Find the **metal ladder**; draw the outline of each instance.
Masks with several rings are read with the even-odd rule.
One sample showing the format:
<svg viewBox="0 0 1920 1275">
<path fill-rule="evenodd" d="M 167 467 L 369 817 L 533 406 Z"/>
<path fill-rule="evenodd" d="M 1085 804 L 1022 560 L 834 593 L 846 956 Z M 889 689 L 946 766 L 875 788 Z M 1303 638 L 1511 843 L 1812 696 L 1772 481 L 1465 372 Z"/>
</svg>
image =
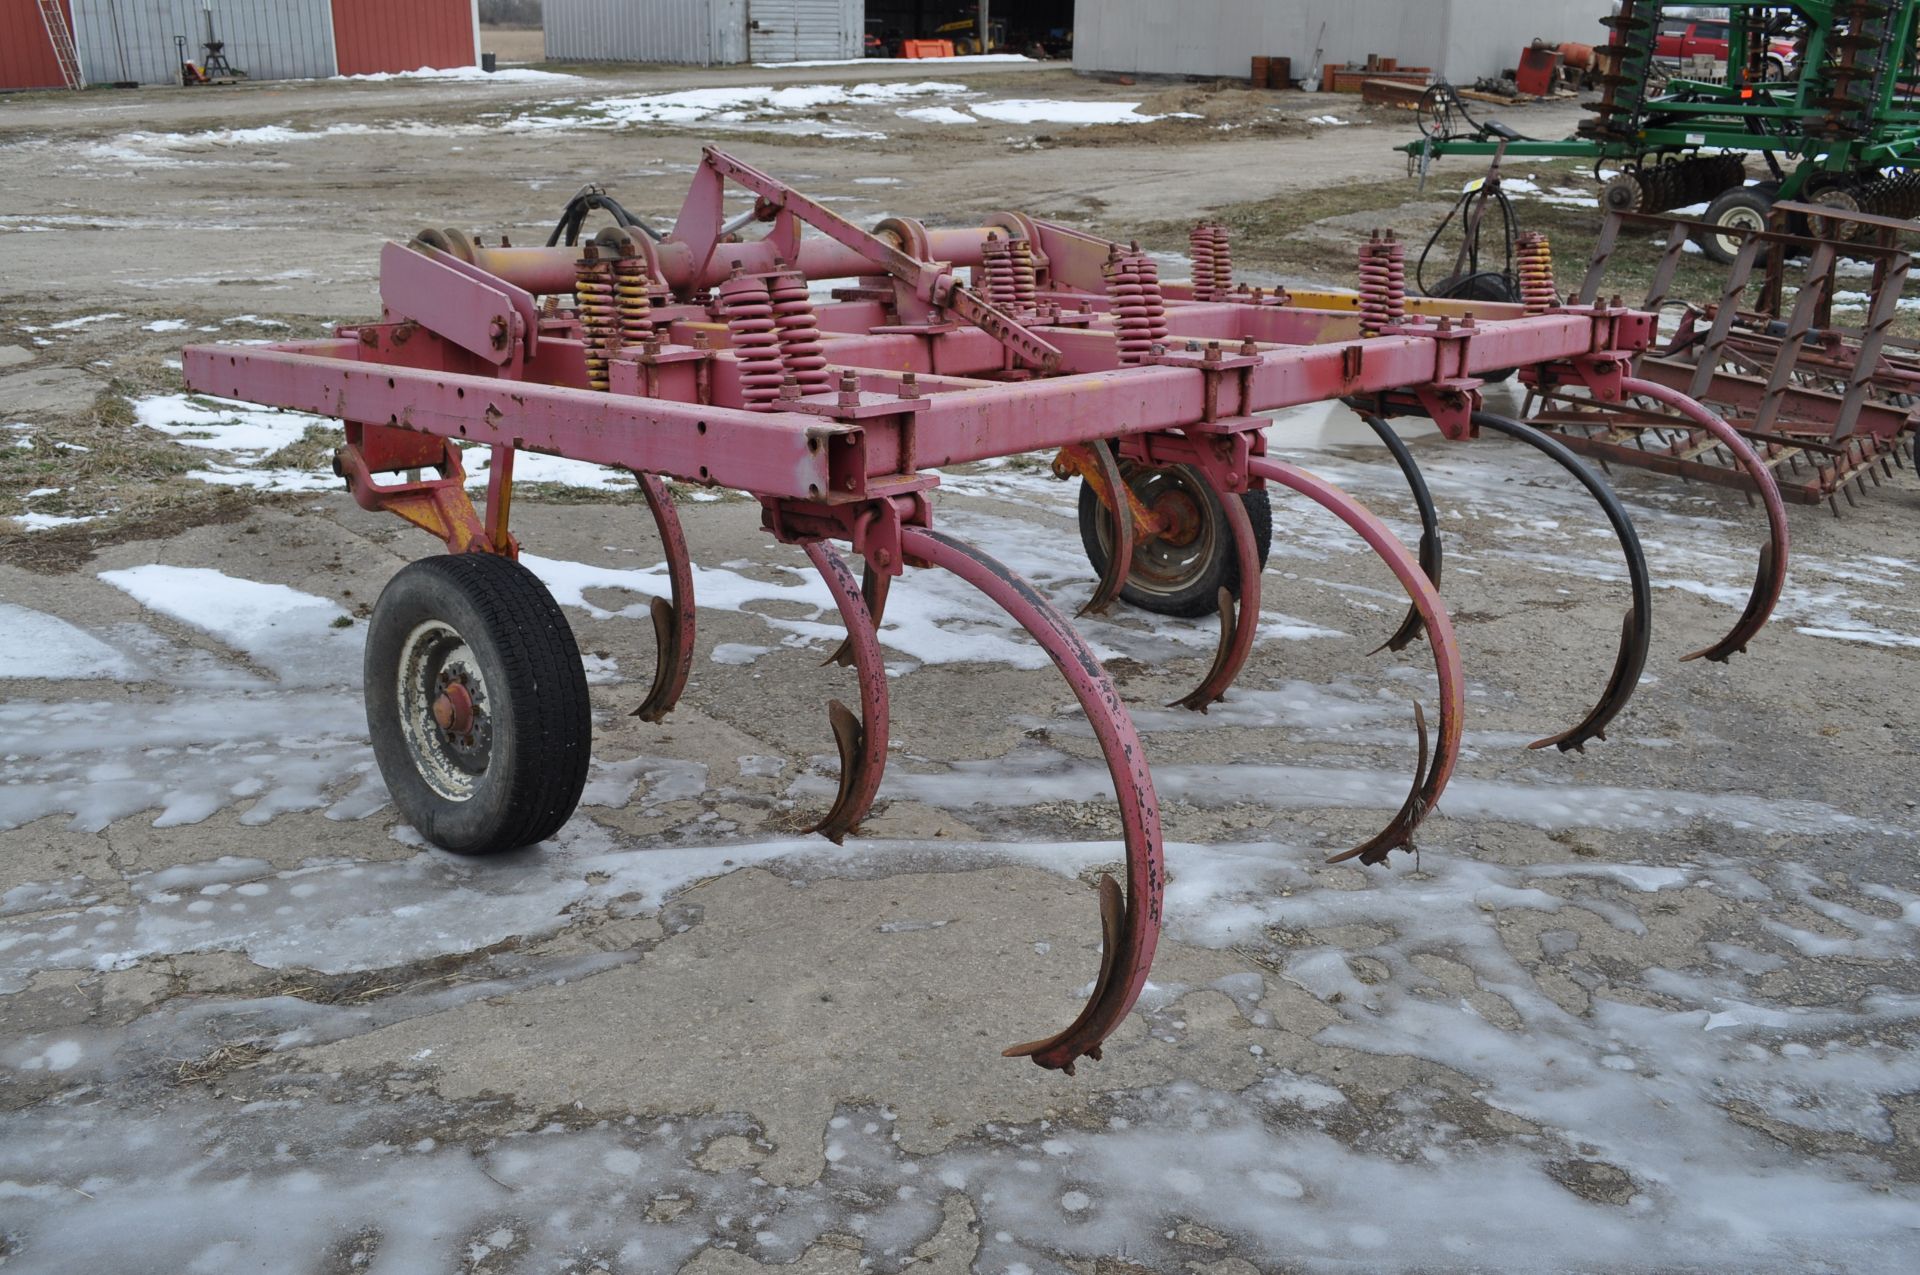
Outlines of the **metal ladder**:
<svg viewBox="0 0 1920 1275">
<path fill-rule="evenodd" d="M 81 90 L 84 86 L 77 51 L 65 12 L 59 0 L 39 0 L 40 15 L 65 83 L 70 90 Z"/>
</svg>

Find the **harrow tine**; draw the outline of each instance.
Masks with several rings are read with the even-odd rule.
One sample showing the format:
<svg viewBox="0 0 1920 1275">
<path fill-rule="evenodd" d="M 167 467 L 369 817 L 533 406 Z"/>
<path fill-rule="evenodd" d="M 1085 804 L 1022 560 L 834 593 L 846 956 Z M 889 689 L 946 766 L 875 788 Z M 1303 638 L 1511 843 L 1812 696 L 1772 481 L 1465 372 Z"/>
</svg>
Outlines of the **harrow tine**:
<svg viewBox="0 0 1920 1275">
<path fill-rule="evenodd" d="M 1748 643 L 1767 623 L 1783 589 L 1789 556 L 1789 536 L 1785 506 L 1773 474 L 1744 437 L 1719 416 L 1693 399 L 1654 382 L 1628 377 L 1622 381 L 1622 393 L 1643 395 L 1686 417 L 1695 426 L 1719 438 L 1739 460 L 1762 497 L 1769 523 L 1769 540 L 1761 552 L 1755 583 L 1742 616 L 1729 633 L 1713 644 L 1684 656 L 1683 661 L 1703 658 L 1720 663 L 1745 650 Z"/>
<path fill-rule="evenodd" d="M 1079 1057 L 1101 1058 L 1101 1042 L 1121 1024 L 1143 988 L 1157 941 L 1161 921 L 1164 872 L 1158 806 L 1143 747 L 1119 694 L 1095 656 L 1068 620 L 1019 576 L 969 544 L 938 531 L 909 527 L 903 531 L 903 548 L 908 556 L 951 571 L 986 595 L 1026 628 L 1066 677 L 1098 740 L 1116 789 L 1126 849 L 1128 883 L 1123 895 L 1120 885 L 1104 873 L 1099 884 L 1103 948 L 1100 968 L 1087 1004 L 1070 1026 L 1052 1037 L 1009 1047 L 1004 1055 L 1030 1057 L 1037 1065 L 1073 1074 Z"/>
<path fill-rule="evenodd" d="M 860 685 L 862 714 L 858 717 L 837 699 L 828 702 L 828 713 L 841 758 L 839 787 L 832 807 L 812 829 L 839 845 L 869 811 L 880 784 L 886 761 L 889 715 L 886 673 L 875 625 L 860 588 L 839 552 L 825 541 L 811 541 L 802 546 L 835 598 L 848 632 L 846 643 L 851 649 Z"/>
<path fill-rule="evenodd" d="M 1422 530 L 1418 553 L 1421 569 L 1437 590 L 1440 586 L 1443 554 L 1436 509 L 1424 475 L 1406 444 L 1384 419 L 1373 413 L 1357 409 L 1363 419 L 1387 447 L 1408 482 L 1420 515 Z M 1399 628 L 1368 655 L 1378 654 L 1381 650 L 1400 651 L 1420 636 L 1423 630 L 1419 609 L 1411 603 Z"/>
<path fill-rule="evenodd" d="M 1301 493 L 1340 517 L 1370 545 L 1412 597 L 1433 648 L 1440 698 L 1439 739 L 1432 766 L 1428 767 L 1424 713 L 1416 711 L 1416 724 L 1422 738 L 1421 758 L 1412 790 L 1400 810 L 1381 833 L 1359 847 L 1331 858 L 1330 863 L 1356 857 L 1368 865 L 1383 863 L 1394 848 L 1412 850 L 1414 833 L 1436 804 L 1457 761 L 1462 739 L 1464 692 L 1459 650 L 1445 605 L 1415 559 L 1384 523 L 1343 490 L 1297 467 L 1259 456 L 1248 464 L 1252 476 L 1276 482 Z"/>
<path fill-rule="evenodd" d="M 1099 469 L 1098 481 L 1093 484 L 1094 490 L 1111 516 L 1112 544 L 1105 570 L 1093 593 L 1077 614 L 1081 616 L 1104 613 L 1121 593 L 1131 572 L 1136 540 L 1134 523 L 1125 480 L 1120 468 L 1116 448 L 1111 441 L 1097 440 L 1083 450 Z"/>
<path fill-rule="evenodd" d="M 1237 603 L 1232 590 L 1222 587 L 1218 592 L 1218 613 L 1222 629 L 1213 664 L 1202 682 L 1192 691 L 1169 704 L 1205 713 L 1212 704 L 1221 701 L 1241 670 L 1251 650 L 1260 619 L 1262 568 L 1251 520 L 1238 493 L 1215 490 L 1232 534 L 1237 558 L 1240 593 Z"/>
<path fill-rule="evenodd" d="M 892 577 L 862 564 L 860 592 L 876 633 L 881 623 Z M 837 664 L 843 667 L 853 667 L 855 663 L 852 640 L 850 635 L 822 663 L 821 667 Z"/>
<path fill-rule="evenodd" d="M 1529 744 L 1533 750 L 1553 746 L 1562 751 L 1580 750 L 1593 738 L 1604 739 L 1606 726 L 1624 709 L 1639 683 L 1651 643 L 1651 586 L 1648 565 L 1631 518 L 1611 487 L 1562 443 L 1533 427 L 1489 411 L 1473 412 L 1473 424 L 1505 435 L 1539 449 L 1577 479 L 1601 506 L 1619 542 L 1629 571 L 1632 599 L 1623 621 L 1620 644 L 1612 672 L 1600 699 L 1583 720 L 1562 733 Z"/>
<path fill-rule="evenodd" d="M 690 673 L 695 641 L 695 599 L 690 557 L 684 532 L 666 484 L 656 475 L 637 472 L 636 477 L 663 542 L 673 600 L 653 598 L 650 609 L 656 640 L 656 666 L 654 679 L 648 695 L 631 714 L 649 722 L 659 723 L 673 708 L 683 692 Z"/>
</svg>

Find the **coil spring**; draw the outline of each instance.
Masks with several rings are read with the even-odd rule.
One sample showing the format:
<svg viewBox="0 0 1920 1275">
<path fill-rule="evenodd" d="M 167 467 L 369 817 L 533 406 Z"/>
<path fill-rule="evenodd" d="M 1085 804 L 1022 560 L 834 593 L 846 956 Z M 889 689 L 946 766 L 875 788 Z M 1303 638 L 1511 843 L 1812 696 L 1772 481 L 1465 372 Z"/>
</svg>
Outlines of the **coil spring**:
<svg viewBox="0 0 1920 1275">
<path fill-rule="evenodd" d="M 589 383 L 593 389 L 604 391 L 609 388 L 608 359 L 620 346 L 622 338 L 613 262 L 596 258 L 589 247 L 589 255 L 577 260 L 574 289 L 576 312 L 581 325 Z"/>
<path fill-rule="evenodd" d="M 1213 284 L 1214 296 L 1224 299 L 1233 289 L 1233 267 L 1229 231 L 1225 225 L 1217 222 L 1211 225 L 1213 248 L 1212 256 L 1214 277 Z"/>
<path fill-rule="evenodd" d="M 741 370 L 742 399 L 747 411 L 770 411 L 779 396 L 783 375 L 783 364 L 770 293 L 765 279 L 757 276 L 737 276 L 720 285 L 717 296 Z"/>
<path fill-rule="evenodd" d="M 1530 315 L 1544 313 L 1558 306 L 1551 246 L 1548 235 L 1538 232 L 1525 232 L 1518 238 L 1516 251 L 1520 290 L 1525 312 Z"/>
<path fill-rule="evenodd" d="M 1192 284 L 1194 301 L 1214 301 L 1214 242 L 1211 223 L 1203 221 L 1195 224 L 1189 231 L 1190 254 L 1192 262 Z"/>
<path fill-rule="evenodd" d="M 1156 343 L 1166 341 L 1169 332 L 1156 264 L 1142 252 L 1121 250 L 1116 244 L 1104 268 L 1107 291 L 1113 302 L 1119 361 L 1124 365 L 1135 365 L 1144 361 Z"/>
<path fill-rule="evenodd" d="M 1142 302 L 1148 318 L 1146 333 L 1150 343 L 1160 343 L 1167 340 L 1169 331 L 1157 264 L 1135 245 L 1132 256 L 1136 273 L 1140 282 Z"/>
<path fill-rule="evenodd" d="M 1405 318 L 1404 247 L 1389 230 L 1383 234 L 1377 230 L 1359 247 L 1359 297 L 1362 336 L 1374 336 Z"/>
<path fill-rule="evenodd" d="M 1115 245 L 1103 270 L 1107 293 L 1112 300 L 1119 358 L 1121 365 L 1137 365 L 1150 353 L 1152 317 L 1144 298 L 1137 258 L 1125 252 Z"/>
<path fill-rule="evenodd" d="M 984 292 L 989 303 L 1001 309 L 1012 308 L 1016 303 L 1015 264 L 1008 243 L 990 232 L 983 246 Z"/>
<path fill-rule="evenodd" d="M 1019 307 L 1033 307 L 1037 300 L 1037 277 L 1031 241 L 1025 238 L 1016 237 L 1009 240 L 1008 249 L 1012 265 L 1013 295 L 1014 304 Z"/>
<path fill-rule="evenodd" d="M 646 260 L 638 256 L 622 256 L 614 264 L 615 297 L 622 341 L 627 344 L 644 344 L 655 335 L 650 298 L 651 276 Z"/>
<path fill-rule="evenodd" d="M 825 393 L 829 388 L 829 374 L 816 313 L 804 273 L 790 272 L 773 276 L 770 294 L 784 372 L 794 378 L 802 394 Z"/>
</svg>

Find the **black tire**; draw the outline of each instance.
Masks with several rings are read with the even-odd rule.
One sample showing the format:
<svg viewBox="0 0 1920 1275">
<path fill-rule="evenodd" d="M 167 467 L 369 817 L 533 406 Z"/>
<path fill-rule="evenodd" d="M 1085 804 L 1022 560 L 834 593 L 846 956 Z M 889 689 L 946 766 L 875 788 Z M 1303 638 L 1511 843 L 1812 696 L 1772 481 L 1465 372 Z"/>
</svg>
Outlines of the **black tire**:
<svg viewBox="0 0 1920 1275">
<path fill-rule="evenodd" d="M 1702 219 L 1715 227 L 1731 226 L 1766 228 L 1774 199 L 1771 193 L 1757 186 L 1741 186 L 1725 191 L 1710 203 Z M 1696 236 L 1696 240 L 1704 255 L 1720 265 L 1731 265 L 1736 258 L 1740 244 L 1739 237 L 1706 232 Z M 1765 260 L 1764 247 L 1756 262 Z"/>
<path fill-rule="evenodd" d="M 1119 596 L 1129 604 L 1154 613 L 1187 618 L 1218 613 L 1218 589 L 1226 586 L 1236 598 L 1240 596 L 1240 570 L 1219 496 L 1197 471 L 1185 465 L 1156 470 L 1121 462 L 1129 483 L 1151 506 L 1161 484 L 1173 482 L 1198 512 L 1198 532 L 1189 546 L 1177 546 L 1157 540 L 1136 544 L 1135 567 Z M 1108 512 L 1084 479 L 1079 492 L 1078 519 L 1083 546 L 1096 576 L 1103 576 L 1110 558 L 1111 531 Z M 1259 562 L 1266 565 L 1272 541 L 1272 514 L 1267 491 L 1255 488 L 1240 495 L 1253 528 Z"/>
<path fill-rule="evenodd" d="M 1481 271 L 1463 275 L 1451 276 L 1441 281 L 1430 294 L 1438 298 L 1516 304 L 1522 300 L 1514 280 L 1504 273 L 1496 271 Z M 1518 368 L 1505 368 L 1479 374 L 1479 379 L 1487 383 L 1501 383 L 1514 376 Z"/>
<path fill-rule="evenodd" d="M 365 698 L 370 734 L 379 768 L 400 813 L 431 843 L 454 853 L 486 856 L 544 841 L 566 823 L 576 807 L 588 773 L 591 738 L 590 703 L 579 650 L 565 616 L 533 572 L 508 558 L 464 552 L 409 563 L 388 582 L 373 610 L 365 653 Z M 452 715 L 452 727 L 438 725 L 430 713 L 457 688 L 468 704 L 464 716 Z"/>
</svg>

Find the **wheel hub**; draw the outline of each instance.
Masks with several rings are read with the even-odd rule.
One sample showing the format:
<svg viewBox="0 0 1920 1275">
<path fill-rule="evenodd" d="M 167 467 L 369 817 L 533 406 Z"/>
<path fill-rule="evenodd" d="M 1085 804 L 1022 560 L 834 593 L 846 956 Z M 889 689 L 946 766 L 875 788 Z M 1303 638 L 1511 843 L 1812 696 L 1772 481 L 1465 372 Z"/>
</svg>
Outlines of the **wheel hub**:
<svg viewBox="0 0 1920 1275">
<path fill-rule="evenodd" d="M 450 736 L 463 736 L 471 732 L 474 722 L 474 702 L 463 682 L 452 682 L 446 686 L 433 704 L 431 710 L 435 723 Z"/>
<path fill-rule="evenodd" d="M 408 750 L 419 774 L 438 794 L 459 802 L 472 796 L 491 759 L 492 730 L 487 685 L 474 654 L 458 632 L 441 621 L 428 621 L 418 626 L 404 642 L 397 675 L 401 723 Z"/>
</svg>

